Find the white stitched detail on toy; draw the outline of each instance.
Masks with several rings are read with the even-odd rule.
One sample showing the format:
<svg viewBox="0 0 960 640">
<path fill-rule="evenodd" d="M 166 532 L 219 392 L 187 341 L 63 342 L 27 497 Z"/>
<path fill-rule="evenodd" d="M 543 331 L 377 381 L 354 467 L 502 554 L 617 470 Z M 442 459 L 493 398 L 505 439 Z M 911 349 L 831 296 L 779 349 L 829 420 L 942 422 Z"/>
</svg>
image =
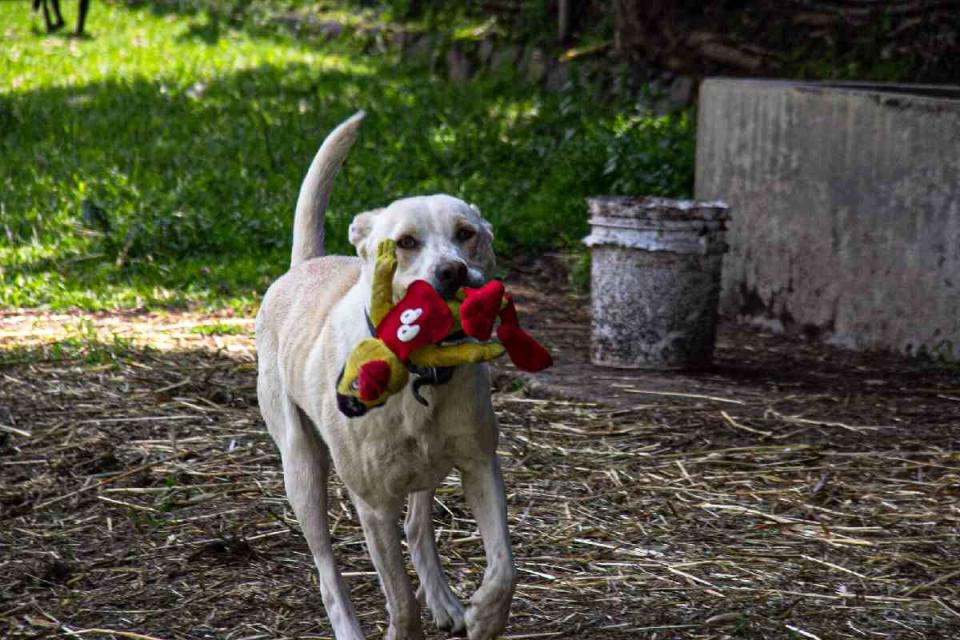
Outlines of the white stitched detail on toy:
<svg viewBox="0 0 960 640">
<path fill-rule="evenodd" d="M 411 308 L 403 311 L 400 316 L 400 320 L 402 324 L 406 325 L 410 325 L 414 323 L 423 313 L 423 308 Z"/>
<path fill-rule="evenodd" d="M 412 341 L 419 333 L 421 329 L 420 325 L 404 324 L 397 329 L 397 338 L 404 343 Z"/>
</svg>

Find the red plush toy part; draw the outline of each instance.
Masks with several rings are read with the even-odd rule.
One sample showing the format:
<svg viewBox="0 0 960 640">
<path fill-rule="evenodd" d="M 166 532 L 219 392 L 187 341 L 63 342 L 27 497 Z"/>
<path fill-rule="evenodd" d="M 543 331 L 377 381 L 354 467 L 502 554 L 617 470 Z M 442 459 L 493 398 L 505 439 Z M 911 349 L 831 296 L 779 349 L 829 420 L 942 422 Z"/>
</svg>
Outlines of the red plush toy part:
<svg viewBox="0 0 960 640">
<path fill-rule="evenodd" d="M 516 310 L 511 296 L 507 293 L 506 297 L 507 303 L 499 315 L 501 323 L 497 330 L 497 335 L 514 364 L 521 370 L 534 373 L 550 367 L 553 363 L 552 357 L 546 349 L 520 327 Z"/>
<path fill-rule="evenodd" d="M 402 361 L 406 361 L 414 350 L 427 345 L 439 342 L 447 336 L 452 329 L 454 321 L 450 309 L 442 298 L 428 282 L 417 280 L 410 284 L 405 295 L 386 315 L 377 327 L 377 335 Z"/>
<path fill-rule="evenodd" d="M 363 364 L 360 369 L 357 381 L 360 398 L 366 402 L 370 402 L 374 401 L 387 391 L 388 385 L 390 380 L 391 372 L 390 366 L 386 361 L 380 360 L 373 360 Z"/>
<path fill-rule="evenodd" d="M 490 339 L 497 316 L 500 311 L 501 304 L 504 294 L 504 284 L 500 281 L 494 280 L 477 289 L 464 288 L 466 298 L 460 307 L 460 319 L 462 328 L 467 335 L 481 341 L 486 341 Z"/>
</svg>

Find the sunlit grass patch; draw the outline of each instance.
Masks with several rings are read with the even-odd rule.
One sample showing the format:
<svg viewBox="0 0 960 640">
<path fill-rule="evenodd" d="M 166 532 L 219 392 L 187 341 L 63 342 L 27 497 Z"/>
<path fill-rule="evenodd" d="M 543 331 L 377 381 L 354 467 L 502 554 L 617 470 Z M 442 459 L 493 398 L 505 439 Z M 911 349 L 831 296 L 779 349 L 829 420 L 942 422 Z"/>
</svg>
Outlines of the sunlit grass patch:
<svg viewBox="0 0 960 640">
<path fill-rule="evenodd" d="M 94 366 L 108 365 L 112 367 L 121 362 L 136 361 L 138 366 L 151 367 L 150 357 L 188 350 L 197 352 L 204 351 L 231 356 L 241 367 L 254 366 L 254 323 L 251 317 L 228 310 L 214 314 L 189 311 L 162 311 L 158 312 L 128 311 L 104 313 L 86 312 L 54 313 L 39 311 L 0 314 L 0 366 L 42 362 L 72 363 Z"/>
<path fill-rule="evenodd" d="M 209 324 L 197 325 L 190 330 L 194 333 L 210 336 L 219 335 L 243 335 L 248 333 L 249 329 L 243 325 L 220 322 Z"/>
<path fill-rule="evenodd" d="M 75 362 L 87 365 L 108 365 L 117 366 L 134 353 L 134 342 L 128 337 L 113 332 L 108 338 L 100 334 L 94 324 L 88 319 L 80 318 L 63 326 L 59 336 L 54 339 L 0 350 L 0 366 L 5 365 L 39 361 L 50 362 Z"/>
</svg>

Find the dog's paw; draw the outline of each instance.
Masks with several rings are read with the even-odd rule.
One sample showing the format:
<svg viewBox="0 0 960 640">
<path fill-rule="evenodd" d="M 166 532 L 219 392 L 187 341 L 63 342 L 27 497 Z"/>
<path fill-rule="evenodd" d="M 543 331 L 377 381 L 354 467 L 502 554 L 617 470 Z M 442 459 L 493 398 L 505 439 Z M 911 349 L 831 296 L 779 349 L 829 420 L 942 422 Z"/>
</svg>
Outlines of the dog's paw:
<svg viewBox="0 0 960 640">
<path fill-rule="evenodd" d="M 418 625 L 411 629 L 401 630 L 391 625 L 390 625 L 383 637 L 384 640 L 426 640 L 422 629 Z"/>
<path fill-rule="evenodd" d="M 389 625 L 384 635 L 384 640 L 425 640 L 421 619 L 421 609 L 419 604 L 415 599 L 405 600 L 397 609 L 388 607 L 390 615 Z"/>
<path fill-rule="evenodd" d="M 501 634 L 506 626 L 513 592 L 513 588 L 490 585 L 483 585 L 472 597 L 466 612 L 466 620 L 467 636 L 469 640 L 492 640 Z"/>
<path fill-rule="evenodd" d="M 449 589 L 445 589 L 439 594 L 426 595 L 422 589 L 417 594 L 420 600 L 425 601 L 432 615 L 435 624 L 441 631 L 445 631 L 451 636 L 462 636 L 466 635 L 465 609 L 459 600 Z"/>
</svg>

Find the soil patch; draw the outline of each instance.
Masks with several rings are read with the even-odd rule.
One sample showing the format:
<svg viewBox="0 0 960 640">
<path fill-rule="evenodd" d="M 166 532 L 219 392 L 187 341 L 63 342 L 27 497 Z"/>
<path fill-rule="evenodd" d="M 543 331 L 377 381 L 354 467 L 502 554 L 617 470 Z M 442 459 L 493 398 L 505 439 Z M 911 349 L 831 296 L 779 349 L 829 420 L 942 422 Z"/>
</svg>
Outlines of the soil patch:
<svg viewBox="0 0 960 640">
<path fill-rule="evenodd" d="M 555 370 L 527 379 L 507 365 L 497 365 L 495 400 L 502 426 L 501 450 L 520 577 L 508 638 L 960 638 L 960 453 L 960 381 L 957 370 L 886 356 L 855 353 L 726 325 L 721 330 L 716 365 L 707 371 L 660 374 L 599 369 L 587 364 L 587 300 L 568 291 L 565 271 L 552 259 L 516 265 L 510 279 L 526 323 L 558 356 Z M 186 314 L 53 316 L 34 312 L 0 316 L 0 617 L 2 637 L 331 638 L 306 544 L 285 501 L 278 458 L 256 409 L 251 319 Z M 482 548 L 455 477 L 439 489 L 435 515 L 441 552 L 454 590 L 466 598 L 483 578 Z M 385 631 L 384 603 L 343 486 L 334 482 L 331 517 L 341 569 L 348 575 L 358 613 L 369 634 Z"/>
</svg>

